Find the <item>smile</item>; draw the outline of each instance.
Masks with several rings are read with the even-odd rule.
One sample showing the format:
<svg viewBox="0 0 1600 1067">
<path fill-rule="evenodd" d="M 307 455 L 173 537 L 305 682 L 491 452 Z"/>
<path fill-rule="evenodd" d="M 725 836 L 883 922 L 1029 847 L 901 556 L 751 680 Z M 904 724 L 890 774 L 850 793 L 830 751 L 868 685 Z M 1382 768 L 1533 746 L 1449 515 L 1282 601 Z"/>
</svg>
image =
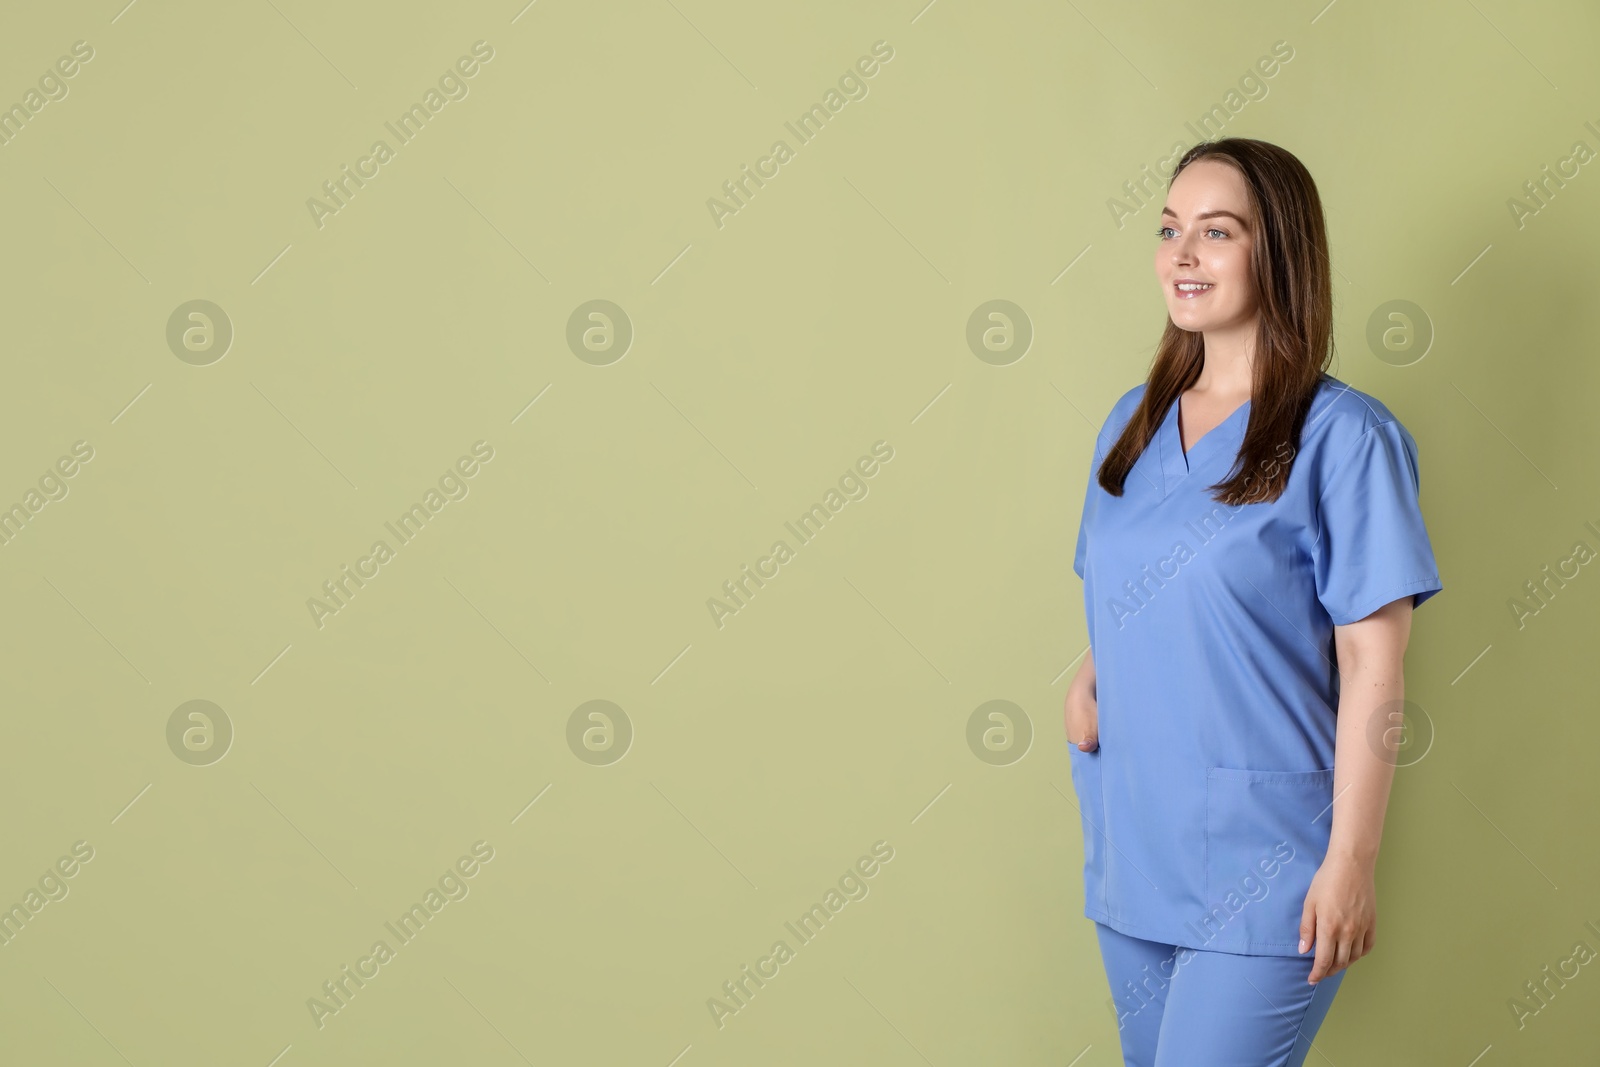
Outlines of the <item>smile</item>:
<svg viewBox="0 0 1600 1067">
<path fill-rule="evenodd" d="M 1204 294 L 1214 288 L 1213 284 L 1190 283 L 1178 283 L 1174 286 L 1179 299 L 1192 299 Z"/>
</svg>

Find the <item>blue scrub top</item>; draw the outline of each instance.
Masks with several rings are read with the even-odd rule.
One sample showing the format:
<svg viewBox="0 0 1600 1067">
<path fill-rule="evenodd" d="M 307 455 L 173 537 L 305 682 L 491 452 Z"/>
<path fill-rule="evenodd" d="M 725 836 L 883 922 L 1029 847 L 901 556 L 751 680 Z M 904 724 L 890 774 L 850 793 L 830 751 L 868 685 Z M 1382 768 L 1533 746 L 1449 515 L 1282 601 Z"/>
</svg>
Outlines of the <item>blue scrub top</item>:
<svg viewBox="0 0 1600 1067">
<path fill-rule="evenodd" d="M 1304 897 L 1326 853 L 1331 829 L 1338 678 L 1333 631 L 1409 594 L 1417 607 L 1443 588 L 1420 509 L 1417 445 L 1403 425 L 1376 399 L 1324 373 L 1302 429 L 1298 453 L 1285 441 L 1277 455 L 1294 460 L 1284 493 L 1277 501 L 1230 507 L 1216 502 L 1206 487 L 1227 477 L 1245 435 L 1249 400 L 1183 453 L 1175 401 L 1116 498 L 1098 486 L 1098 468 L 1145 393 L 1145 383 L 1128 390 L 1115 404 L 1096 438 L 1073 569 L 1084 580 L 1084 601 L 1096 677 L 1099 749 L 1088 754 L 1069 744 L 1071 771 L 1083 821 L 1085 916 L 1147 941 L 1252 955 L 1296 956 Z"/>
</svg>

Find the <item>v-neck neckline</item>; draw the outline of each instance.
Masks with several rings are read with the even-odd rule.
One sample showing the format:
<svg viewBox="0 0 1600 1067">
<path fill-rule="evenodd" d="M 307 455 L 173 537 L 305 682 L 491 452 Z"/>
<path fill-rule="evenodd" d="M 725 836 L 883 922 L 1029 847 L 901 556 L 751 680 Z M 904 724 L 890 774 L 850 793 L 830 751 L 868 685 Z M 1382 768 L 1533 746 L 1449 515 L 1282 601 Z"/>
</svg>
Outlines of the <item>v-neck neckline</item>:
<svg viewBox="0 0 1600 1067">
<path fill-rule="evenodd" d="M 1188 457 L 1217 431 L 1228 425 L 1242 411 L 1250 404 L 1250 397 L 1246 399 L 1215 425 L 1190 444 L 1185 450 L 1182 443 L 1181 408 L 1182 392 L 1171 404 L 1174 411 L 1173 421 L 1176 441 L 1178 445 L 1180 456 L 1189 467 Z"/>
<path fill-rule="evenodd" d="M 1158 436 L 1163 482 L 1161 493 L 1163 499 L 1171 494 L 1180 482 L 1205 461 L 1216 441 L 1233 440 L 1237 445 L 1237 428 L 1247 416 L 1251 403 L 1248 398 L 1220 422 L 1191 444 L 1187 452 L 1183 449 L 1179 421 L 1181 394 L 1169 406 Z"/>
</svg>

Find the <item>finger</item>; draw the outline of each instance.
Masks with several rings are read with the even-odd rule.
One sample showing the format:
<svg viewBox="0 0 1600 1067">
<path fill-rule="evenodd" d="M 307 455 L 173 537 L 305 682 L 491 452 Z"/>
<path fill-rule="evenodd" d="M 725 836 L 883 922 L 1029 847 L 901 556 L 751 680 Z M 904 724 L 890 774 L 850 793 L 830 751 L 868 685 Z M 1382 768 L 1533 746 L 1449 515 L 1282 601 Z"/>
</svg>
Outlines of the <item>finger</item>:
<svg viewBox="0 0 1600 1067">
<path fill-rule="evenodd" d="M 1335 940 L 1334 965 L 1329 973 L 1333 973 L 1347 968 L 1353 960 L 1352 953 L 1354 949 L 1354 938 L 1350 935 L 1346 935 Z"/>
<path fill-rule="evenodd" d="M 1365 956 L 1371 953 L 1375 945 L 1375 924 L 1368 927 L 1363 941 L 1362 956 Z"/>
<path fill-rule="evenodd" d="M 1308 979 L 1313 985 L 1331 972 L 1335 946 L 1331 937 L 1319 932 L 1313 938 L 1315 950 L 1314 964 Z"/>
<path fill-rule="evenodd" d="M 1315 908 L 1309 897 L 1303 907 L 1302 917 L 1299 929 L 1299 953 L 1303 955 L 1313 942 L 1315 929 Z"/>
</svg>

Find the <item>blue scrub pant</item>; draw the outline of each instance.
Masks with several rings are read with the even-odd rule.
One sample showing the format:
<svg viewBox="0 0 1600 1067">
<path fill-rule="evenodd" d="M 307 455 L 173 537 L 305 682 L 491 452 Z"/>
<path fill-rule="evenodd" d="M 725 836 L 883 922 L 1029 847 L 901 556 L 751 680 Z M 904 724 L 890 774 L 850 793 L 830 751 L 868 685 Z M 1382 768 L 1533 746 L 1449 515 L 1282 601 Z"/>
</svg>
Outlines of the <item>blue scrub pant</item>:
<svg viewBox="0 0 1600 1067">
<path fill-rule="evenodd" d="M 1343 969 L 1311 985 L 1307 980 L 1314 962 L 1314 950 L 1297 957 L 1255 956 L 1189 949 L 1130 937 L 1096 921 L 1101 952 L 1119 1019 L 1119 1033 L 1125 1067 L 1300 1067 L 1346 973 Z"/>
</svg>

